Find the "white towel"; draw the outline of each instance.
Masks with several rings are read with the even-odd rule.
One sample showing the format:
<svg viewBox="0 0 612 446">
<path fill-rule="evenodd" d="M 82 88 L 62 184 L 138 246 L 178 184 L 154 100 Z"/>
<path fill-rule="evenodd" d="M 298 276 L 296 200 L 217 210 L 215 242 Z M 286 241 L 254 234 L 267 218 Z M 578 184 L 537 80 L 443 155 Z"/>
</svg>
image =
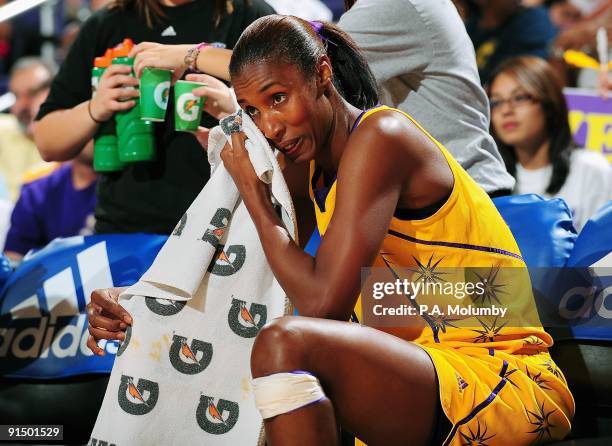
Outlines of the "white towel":
<svg viewBox="0 0 612 446">
<path fill-rule="evenodd" d="M 249 363 L 252 344 L 258 331 L 267 321 L 291 312 L 286 295 L 274 277 L 267 262 L 254 225 L 232 179 L 220 161 L 220 152 L 228 138 L 218 126 L 210 132 L 208 154 L 212 172 L 211 178 L 180 221 L 150 268 L 137 283 L 122 294 L 119 302 L 133 315 L 133 324 L 118 352 L 101 409 L 89 444 L 142 445 L 255 445 L 263 443 L 262 420 L 254 404 Z M 243 116 L 243 128 L 248 138 L 246 146 L 258 177 L 270 185 L 274 200 L 280 204 L 284 222 L 292 237 L 297 238 L 293 204 L 276 158 L 266 139 L 248 117 Z"/>
</svg>

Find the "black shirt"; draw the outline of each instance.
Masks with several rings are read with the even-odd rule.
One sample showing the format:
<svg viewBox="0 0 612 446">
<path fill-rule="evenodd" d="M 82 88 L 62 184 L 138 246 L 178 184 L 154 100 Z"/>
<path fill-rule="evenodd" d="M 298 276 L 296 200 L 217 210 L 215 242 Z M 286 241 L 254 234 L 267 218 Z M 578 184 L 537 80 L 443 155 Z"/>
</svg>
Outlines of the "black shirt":
<svg viewBox="0 0 612 446">
<path fill-rule="evenodd" d="M 155 123 L 155 135 L 157 147 L 157 159 L 152 162 L 129 163 L 121 172 L 102 175 L 98 183 L 96 214 L 96 231 L 100 233 L 121 232 L 146 232 L 168 234 L 209 179 L 210 169 L 205 152 L 192 134 L 174 131 L 173 104 L 169 101 L 165 123 Z M 91 70 L 94 58 L 104 54 L 105 50 L 118 44 L 128 37 L 136 43 L 147 41 L 168 44 L 178 44 L 206 42 L 224 42 L 230 50 L 234 46 L 243 30 L 257 18 L 274 13 L 273 9 L 262 0 L 233 0 L 234 10 L 231 15 L 224 14 L 217 27 L 213 26 L 213 0 L 198 0 L 180 6 L 163 8 L 167 17 L 151 29 L 146 26 L 146 22 L 135 10 L 121 11 L 109 11 L 106 7 L 94 14 L 83 26 L 53 83 L 47 101 L 41 106 L 37 120 L 58 109 L 69 109 L 91 98 Z M 204 116 L 202 124 L 209 127 L 216 125 L 216 121 L 210 116 Z"/>
</svg>

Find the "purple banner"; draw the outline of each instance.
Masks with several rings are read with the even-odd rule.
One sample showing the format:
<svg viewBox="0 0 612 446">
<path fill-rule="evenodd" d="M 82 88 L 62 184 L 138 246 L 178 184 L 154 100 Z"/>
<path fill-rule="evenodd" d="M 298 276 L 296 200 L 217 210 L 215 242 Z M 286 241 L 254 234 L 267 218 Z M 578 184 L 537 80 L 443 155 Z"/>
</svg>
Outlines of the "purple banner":
<svg viewBox="0 0 612 446">
<path fill-rule="evenodd" d="M 569 111 L 569 119 L 575 142 L 580 146 L 602 153 L 612 164 L 612 98 L 605 100 L 599 96 L 593 91 L 567 88 L 563 90 L 567 100 Z"/>
</svg>

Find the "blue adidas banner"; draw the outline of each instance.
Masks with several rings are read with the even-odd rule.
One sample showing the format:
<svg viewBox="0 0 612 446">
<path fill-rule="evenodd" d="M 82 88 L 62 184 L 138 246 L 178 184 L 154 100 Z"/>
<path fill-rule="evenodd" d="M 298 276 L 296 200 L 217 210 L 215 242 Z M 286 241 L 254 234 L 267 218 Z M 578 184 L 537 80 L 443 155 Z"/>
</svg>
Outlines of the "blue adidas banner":
<svg viewBox="0 0 612 446">
<path fill-rule="evenodd" d="M 55 378 L 90 373 L 108 373 L 111 369 L 118 346 L 116 342 L 100 342 L 107 354 L 103 357 L 94 356 L 86 345 L 88 334 L 85 307 L 93 290 L 115 286 L 127 286 L 137 281 L 151 264 L 167 237 L 147 234 L 118 234 L 100 236 L 74 237 L 55 240 L 43 249 L 26 258 L 8 278 L 0 292 L 0 376 L 27 378 Z"/>
</svg>

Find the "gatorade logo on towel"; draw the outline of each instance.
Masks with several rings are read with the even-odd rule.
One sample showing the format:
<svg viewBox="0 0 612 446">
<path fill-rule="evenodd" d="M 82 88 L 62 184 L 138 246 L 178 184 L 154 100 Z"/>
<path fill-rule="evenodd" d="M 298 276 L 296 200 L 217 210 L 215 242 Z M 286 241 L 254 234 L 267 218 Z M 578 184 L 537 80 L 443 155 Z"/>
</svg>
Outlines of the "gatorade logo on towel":
<svg viewBox="0 0 612 446">
<path fill-rule="evenodd" d="M 213 349 L 212 344 L 194 338 L 188 345 L 186 337 L 181 336 L 174 334 L 173 341 L 169 351 L 169 358 L 170 362 L 175 369 L 182 373 L 191 375 L 200 373 L 207 368 L 211 361 L 213 353 Z"/>
<path fill-rule="evenodd" d="M 225 249 L 224 245 L 219 244 L 210 266 L 209 266 L 208 271 L 212 274 L 222 276 L 229 276 L 239 271 L 245 263 L 246 257 L 246 249 L 244 245 L 232 245 Z"/>
<path fill-rule="evenodd" d="M 138 379 L 137 383 L 134 382 L 134 377 L 123 375 L 122 374 L 118 392 L 118 402 L 120 407 L 129 414 L 134 415 L 144 415 L 152 411 L 158 401 L 159 395 L 159 387 L 158 383 L 142 378 Z"/>
<path fill-rule="evenodd" d="M 231 217 L 231 210 L 224 208 L 219 208 L 216 212 L 211 221 L 209 228 L 205 232 L 201 240 L 209 243 L 213 246 L 216 247 L 219 243 L 227 228 Z"/>
<path fill-rule="evenodd" d="M 215 404 L 213 397 L 201 395 L 199 404 L 196 411 L 196 417 L 198 425 L 207 433 L 218 435 L 224 434 L 230 431 L 235 425 L 239 416 L 239 405 L 234 402 L 221 399 Z"/>
<path fill-rule="evenodd" d="M 158 107 L 165 110 L 167 107 L 169 95 L 170 83 L 169 81 L 165 81 L 158 84 L 154 91 L 154 101 Z"/>
<path fill-rule="evenodd" d="M 131 326 L 128 326 L 125 332 L 125 338 L 123 342 L 120 345 L 117 351 L 116 355 L 119 356 L 126 350 L 129 344 L 131 338 L 132 328 Z"/>
<path fill-rule="evenodd" d="M 163 299 L 159 299 L 149 297 L 145 298 L 145 303 L 148 309 L 152 311 L 152 312 L 161 316 L 172 316 L 178 313 L 185 307 L 186 303 L 185 301 L 175 301 Z"/>
<path fill-rule="evenodd" d="M 247 308 L 247 302 L 233 298 L 231 306 L 228 315 L 228 323 L 231 330 L 240 337 L 247 338 L 254 338 L 267 321 L 267 307 L 261 304 L 253 303 Z"/>
<path fill-rule="evenodd" d="M 177 112 L 181 119 L 188 122 L 191 122 L 196 120 L 198 116 L 200 106 L 199 105 L 199 98 L 190 93 L 186 93 L 178 97 L 177 104 Z"/>
<path fill-rule="evenodd" d="M 106 440 L 102 440 L 98 439 L 92 437 L 88 446 L 116 446 L 115 444 Z"/>
</svg>

